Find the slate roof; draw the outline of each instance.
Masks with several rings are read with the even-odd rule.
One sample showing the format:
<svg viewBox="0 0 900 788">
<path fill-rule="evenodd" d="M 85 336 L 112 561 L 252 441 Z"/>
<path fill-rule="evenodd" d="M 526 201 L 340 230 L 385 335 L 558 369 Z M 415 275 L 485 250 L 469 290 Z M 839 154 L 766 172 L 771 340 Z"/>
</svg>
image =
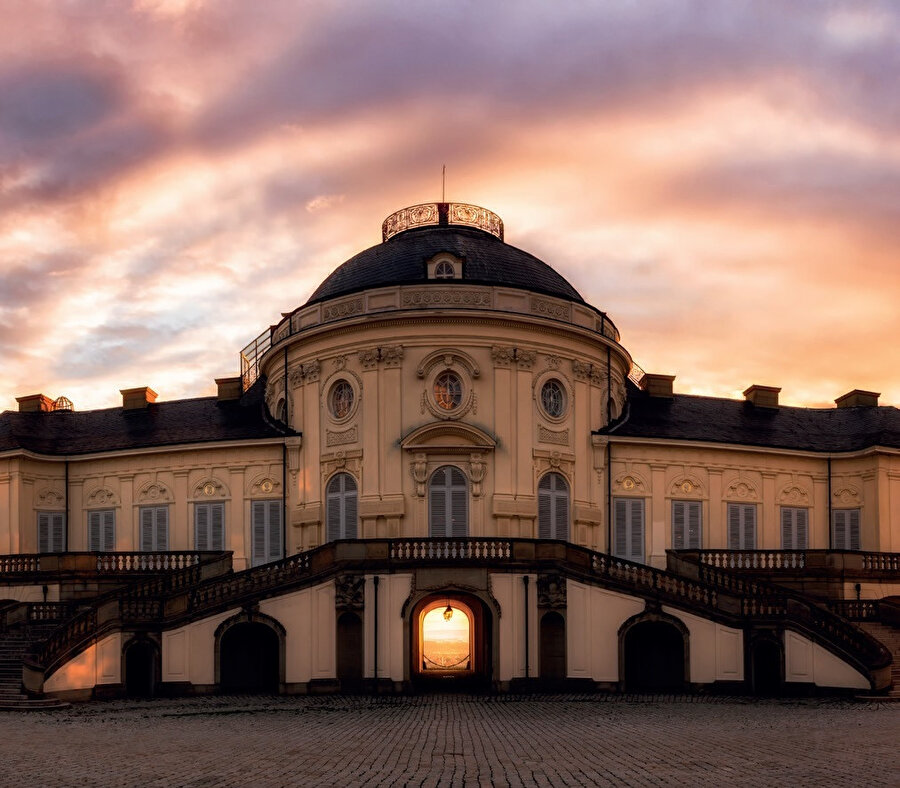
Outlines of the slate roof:
<svg viewBox="0 0 900 788">
<path fill-rule="evenodd" d="M 46 455 L 69 455 L 208 442 L 280 437 L 285 435 L 264 417 L 260 391 L 255 387 L 239 401 L 218 402 L 216 397 L 209 397 L 152 403 L 145 409 L 126 410 L 119 408 L 85 411 L 29 412 L 23 413 L 11 411 L 0 413 L 0 451 L 23 449 Z"/>
<path fill-rule="evenodd" d="M 622 437 L 658 438 L 667 440 L 724 443 L 821 452 L 849 452 L 876 446 L 900 448 L 900 409 L 888 406 L 816 409 L 791 407 L 762 408 L 745 401 L 688 395 L 676 395 L 670 399 L 654 397 L 630 387 L 625 415 L 618 423 L 599 433 Z"/>
<path fill-rule="evenodd" d="M 350 258 L 325 279 L 308 300 L 306 305 L 371 288 L 426 282 L 444 287 L 462 284 L 478 284 L 510 286 L 583 303 L 583 298 L 572 285 L 551 267 L 529 253 L 503 242 L 488 232 L 456 226 L 445 227 L 436 226 L 407 230 Z M 440 252 L 448 252 L 464 260 L 462 280 L 427 280 L 426 261 Z"/>
</svg>

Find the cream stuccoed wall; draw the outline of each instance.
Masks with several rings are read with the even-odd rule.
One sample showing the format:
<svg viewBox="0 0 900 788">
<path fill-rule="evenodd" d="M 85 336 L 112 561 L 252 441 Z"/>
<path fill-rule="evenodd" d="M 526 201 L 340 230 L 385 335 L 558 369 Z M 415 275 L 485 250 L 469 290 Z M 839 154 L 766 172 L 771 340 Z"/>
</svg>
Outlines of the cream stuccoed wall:
<svg viewBox="0 0 900 788">
<path fill-rule="evenodd" d="M 722 625 L 712 621 L 698 617 L 677 609 L 663 606 L 662 611 L 679 619 L 685 624 L 689 631 L 690 657 L 690 682 L 695 683 L 711 683 L 717 681 L 744 681 L 744 652 L 742 631 Z"/>
<path fill-rule="evenodd" d="M 600 682 L 619 682 L 619 630 L 624 622 L 645 609 L 645 600 L 584 584 L 568 579 L 567 584 L 567 606 L 566 625 L 568 676 L 572 678 L 587 678 Z"/>
<path fill-rule="evenodd" d="M 303 432 L 300 468 L 290 516 L 292 548 L 316 546 L 324 540 L 324 487 L 335 472 L 348 472 L 358 481 L 361 534 L 366 537 L 425 536 L 428 532 L 425 489 L 431 473 L 443 464 L 457 464 L 471 481 L 469 533 L 474 536 L 536 536 L 538 478 L 552 470 L 563 474 L 571 487 L 574 541 L 596 548 L 605 546 L 605 490 L 598 475 L 604 455 L 593 447 L 591 432 L 605 425 L 607 404 L 607 341 L 583 327 L 532 316 L 513 316 L 487 310 L 478 312 L 424 309 L 379 317 L 376 313 L 306 330 L 272 349 L 264 362 L 269 408 L 276 413 L 285 397 L 285 353 L 286 349 L 288 418 L 293 429 Z M 433 379 L 446 368 L 455 371 L 464 381 L 463 403 L 449 415 L 433 404 Z M 540 387 L 550 378 L 560 381 L 566 392 L 567 406 L 565 416 L 551 420 L 539 405 Z M 336 420 L 328 408 L 328 394 L 339 379 L 348 382 L 355 391 L 355 403 L 349 416 Z M 621 411 L 628 358 L 616 345 L 610 351 L 614 417 Z"/>
<path fill-rule="evenodd" d="M 121 683 L 121 661 L 122 633 L 115 633 L 90 646 L 52 674 L 44 683 L 44 691 L 48 693 L 58 693 L 68 691 L 90 689 L 97 685 Z"/>
<path fill-rule="evenodd" d="M 388 678 L 395 682 L 401 682 L 410 677 L 405 675 L 406 651 L 403 606 L 410 596 L 412 575 L 406 574 L 378 575 L 378 591 L 377 678 L 383 679 Z M 365 647 L 364 674 L 367 678 L 375 678 L 375 575 L 365 575 L 365 606 L 363 615 Z"/>
<path fill-rule="evenodd" d="M 789 630 L 784 633 L 785 661 L 785 682 L 811 683 L 821 687 L 869 690 L 871 685 L 867 678 L 852 667 L 828 651 L 798 633 Z"/>
<path fill-rule="evenodd" d="M 502 682 L 526 677 L 525 614 L 526 616 L 524 574 L 495 574 L 491 574 L 491 591 L 500 608 L 498 648 L 499 652 L 497 661 L 498 669 L 497 679 Z M 539 676 L 538 651 L 539 645 L 536 574 L 529 574 L 527 615 L 528 619 L 528 677 Z"/>
<path fill-rule="evenodd" d="M 757 549 L 783 550 L 779 510 L 783 506 L 808 508 L 809 514 L 809 549 L 825 550 L 831 547 L 827 456 L 734 446 L 701 445 L 658 440 L 610 439 L 611 463 L 611 490 L 613 498 L 639 498 L 645 501 L 645 555 L 650 565 L 665 567 L 665 551 L 672 548 L 672 501 L 700 501 L 702 514 L 701 549 L 727 549 L 727 507 L 729 503 L 753 504 L 757 511 Z M 891 551 L 900 541 L 900 512 L 895 512 L 900 495 L 900 474 L 893 470 L 900 455 L 882 449 L 851 457 L 832 457 L 831 494 L 832 508 L 859 508 L 861 512 L 861 549 L 873 551 Z"/>
<path fill-rule="evenodd" d="M 215 684 L 215 631 L 220 624 L 239 613 L 238 608 L 162 633 L 162 681 L 210 686 Z"/>
<path fill-rule="evenodd" d="M 167 506 L 169 511 L 169 550 L 195 550 L 194 508 L 197 503 L 223 502 L 225 511 L 225 548 L 234 552 L 235 569 L 247 567 L 251 548 L 250 501 L 282 498 L 282 441 L 271 441 L 189 446 L 160 450 L 144 450 L 69 458 L 67 545 L 69 552 L 88 550 L 88 515 L 91 510 L 114 509 L 116 521 L 116 551 L 140 550 L 139 507 L 144 506 Z M 65 461 L 54 459 L 38 460 L 21 456 L 0 461 L 0 549 L 7 553 L 37 553 L 37 513 L 43 511 L 66 512 Z"/>
</svg>

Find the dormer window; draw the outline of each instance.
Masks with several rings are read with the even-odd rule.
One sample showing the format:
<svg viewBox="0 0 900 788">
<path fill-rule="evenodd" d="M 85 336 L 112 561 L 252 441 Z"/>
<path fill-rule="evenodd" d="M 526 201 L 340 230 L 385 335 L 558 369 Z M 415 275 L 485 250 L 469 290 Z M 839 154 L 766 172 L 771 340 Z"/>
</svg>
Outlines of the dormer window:
<svg viewBox="0 0 900 788">
<path fill-rule="evenodd" d="M 427 261 L 427 278 L 432 279 L 443 280 L 462 279 L 463 261 L 460 259 L 448 253 L 441 253 Z"/>
</svg>

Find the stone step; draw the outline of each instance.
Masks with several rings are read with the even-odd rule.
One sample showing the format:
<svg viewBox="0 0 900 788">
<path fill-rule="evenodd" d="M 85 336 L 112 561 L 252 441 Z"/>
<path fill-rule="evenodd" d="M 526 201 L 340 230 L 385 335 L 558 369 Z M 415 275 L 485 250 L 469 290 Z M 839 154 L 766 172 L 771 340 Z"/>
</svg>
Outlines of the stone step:
<svg viewBox="0 0 900 788">
<path fill-rule="evenodd" d="M 22 700 L 0 701 L 0 711 L 47 711 L 60 710 L 70 708 L 70 704 L 59 700 L 55 698 L 47 698 L 37 699 L 25 698 Z"/>
</svg>

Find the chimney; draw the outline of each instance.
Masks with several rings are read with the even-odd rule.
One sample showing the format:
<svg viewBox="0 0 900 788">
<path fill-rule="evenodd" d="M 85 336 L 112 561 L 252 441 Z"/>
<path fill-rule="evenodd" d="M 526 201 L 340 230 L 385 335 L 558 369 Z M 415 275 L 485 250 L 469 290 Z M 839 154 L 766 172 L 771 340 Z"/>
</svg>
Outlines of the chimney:
<svg viewBox="0 0 900 788">
<path fill-rule="evenodd" d="M 145 408 L 157 399 L 157 393 L 148 387 L 138 387 L 130 389 L 119 390 L 123 397 L 123 409 L 129 410 Z"/>
<path fill-rule="evenodd" d="M 35 394 L 16 398 L 19 405 L 19 412 L 48 412 L 53 410 L 53 400 L 42 394 Z"/>
<path fill-rule="evenodd" d="M 641 381 L 641 388 L 645 391 L 652 397 L 671 398 L 674 396 L 673 391 L 673 382 L 676 376 L 672 375 L 655 374 L 645 373 Z"/>
<path fill-rule="evenodd" d="M 836 399 L 835 403 L 838 408 L 855 407 L 877 407 L 880 394 L 873 392 L 855 389 Z"/>
<path fill-rule="evenodd" d="M 240 399 L 243 393 L 242 379 L 239 375 L 238 377 L 217 378 L 215 380 L 218 389 L 217 400 L 221 402 Z"/>
<path fill-rule="evenodd" d="M 746 401 L 752 403 L 755 407 L 775 408 L 779 407 L 778 396 L 782 388 L 753 384 L 743 392 Z"/>
</svg>

